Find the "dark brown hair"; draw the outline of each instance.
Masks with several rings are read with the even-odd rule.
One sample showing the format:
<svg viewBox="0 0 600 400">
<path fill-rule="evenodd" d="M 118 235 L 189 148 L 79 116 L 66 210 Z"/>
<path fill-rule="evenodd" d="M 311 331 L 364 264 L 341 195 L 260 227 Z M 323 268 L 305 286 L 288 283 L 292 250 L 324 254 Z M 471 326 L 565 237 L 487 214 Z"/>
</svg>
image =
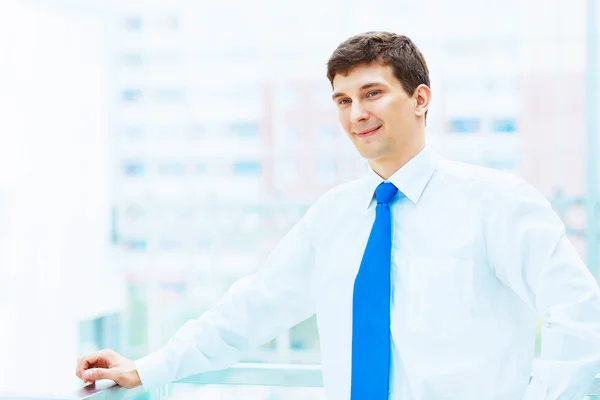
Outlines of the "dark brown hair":
<svg viewBox="0 0 600 400">
<path fill-rule="evenodd" d="M 396 78 L 397 78 L 408 95 L 413 95 L 415 90 L 421 83 L 430 87 L 429 72 L 424 56 L 408 36 L 385 32 L 374 31 L 356 35 L 347 39 L 336 48 L 327 62 L 327 77 L 332 85 L 334 77 L 338 74 L 346 75 L 353 67 L 377 62 L 383 65 L 390 65 Z"/>
</svg>

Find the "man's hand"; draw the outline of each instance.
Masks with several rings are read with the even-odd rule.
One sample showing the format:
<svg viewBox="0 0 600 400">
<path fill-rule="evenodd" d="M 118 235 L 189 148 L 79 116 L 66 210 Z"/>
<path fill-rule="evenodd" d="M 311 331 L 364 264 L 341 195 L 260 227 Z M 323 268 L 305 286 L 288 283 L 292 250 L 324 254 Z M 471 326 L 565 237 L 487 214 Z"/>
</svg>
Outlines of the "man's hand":
<svg viewBox="0 0 600 400">
<path fill-rule="evenodd" d="M 141 381 L 134 364 L 134 362 L 109 349 L 95 352 L 78 358 L 76 370 L 76 375 L 86 383 L 102 379 L 107 379 L 112 380 L 120 386 L 130 389 L 141 385 Z"/>
</svg>

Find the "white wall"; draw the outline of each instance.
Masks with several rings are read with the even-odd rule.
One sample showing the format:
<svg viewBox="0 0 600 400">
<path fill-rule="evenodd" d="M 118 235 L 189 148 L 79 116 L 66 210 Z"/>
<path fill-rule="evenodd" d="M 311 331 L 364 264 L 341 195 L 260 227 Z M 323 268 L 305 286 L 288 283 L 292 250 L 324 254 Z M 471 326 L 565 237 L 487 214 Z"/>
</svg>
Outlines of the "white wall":
<svg viewBox="0 0 600 400">
<path fill-rule="evenodd" d="M 10 0 L 1 0 L 0 5 L 0 160 L 0 391 L 56 392 L 75 387 L 74 368 L 79 344 L 78 331 L 79 320 L 123 308 L 124 285 L 109 254 L 109 188 L 108 63 L 103 24 L 99 17 L 57 11 Z"/>
</svg>

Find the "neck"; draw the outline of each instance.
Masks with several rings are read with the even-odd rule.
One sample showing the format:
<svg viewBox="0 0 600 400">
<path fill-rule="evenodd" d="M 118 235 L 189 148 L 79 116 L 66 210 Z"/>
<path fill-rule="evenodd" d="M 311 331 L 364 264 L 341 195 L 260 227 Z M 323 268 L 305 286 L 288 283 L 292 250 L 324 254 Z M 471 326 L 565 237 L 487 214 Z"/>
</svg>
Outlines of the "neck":
<svg viewBox="0 0 600 400">
<path fill-rule="evenodd" d="M 424 141 L 419 141 L 408 146 L 404 147 L 400 154 L 393 155 L 375 160 L 369 160 L 369 164 L 373 171 L 385 180 L 389 179 L 392 175 L 405 165 L 422 151 L 425 147 Z"/>
</svg>

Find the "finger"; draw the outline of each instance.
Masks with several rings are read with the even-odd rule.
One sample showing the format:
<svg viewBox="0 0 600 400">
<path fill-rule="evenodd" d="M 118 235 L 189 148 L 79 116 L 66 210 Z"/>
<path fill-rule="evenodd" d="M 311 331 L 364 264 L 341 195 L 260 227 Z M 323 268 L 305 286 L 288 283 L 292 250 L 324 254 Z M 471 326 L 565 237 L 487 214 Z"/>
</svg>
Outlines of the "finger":
<svg viewBox="0 0 600 400">
<path fill-rule="evenodd" d="M 77 364 L 76 371 L 76 375 L 81 379 L 83 379 L 83 374 L 84 372 L 87 368 L 87 363 L 84 358 L 85 357 L 79 357 Z"/>
<path fill-rule="evenodd" d="M 92 368 L 85 371 L 83 375 L 84 380 L 92 382 L 97 380 L 104 379 L 108 379 L 116 381 L 118 374 L 117 368 L 110 369 L 104 368 Z"/>
<path fill-rule="evenodd" d="M 106 358 L 106 353 L 103 349 L 102 351 L 96 351 L 84 356 L 80 357 L 78 363 L 77 372 L 78 370 L 77 376 L 82 377 L 84 372 L 99 361 Z"/>
<path fill-rule="evenodd" d="M 79 372 L 79 366 L 81 358 L 82 357 L 78 357 L 77 359 L 75 373 L 77 377 L 81 379 L 82 378 Z"/>
<path fill-rule="evenodd" d="M 78 356 L 75 373 L 76 374 L 78 378 L 83 379 L 83 376 L 82 376 L 85 369 L 83 368 L 84 358 L 85 357 L 81 356 L 79 358 Z"/>
</svg>

